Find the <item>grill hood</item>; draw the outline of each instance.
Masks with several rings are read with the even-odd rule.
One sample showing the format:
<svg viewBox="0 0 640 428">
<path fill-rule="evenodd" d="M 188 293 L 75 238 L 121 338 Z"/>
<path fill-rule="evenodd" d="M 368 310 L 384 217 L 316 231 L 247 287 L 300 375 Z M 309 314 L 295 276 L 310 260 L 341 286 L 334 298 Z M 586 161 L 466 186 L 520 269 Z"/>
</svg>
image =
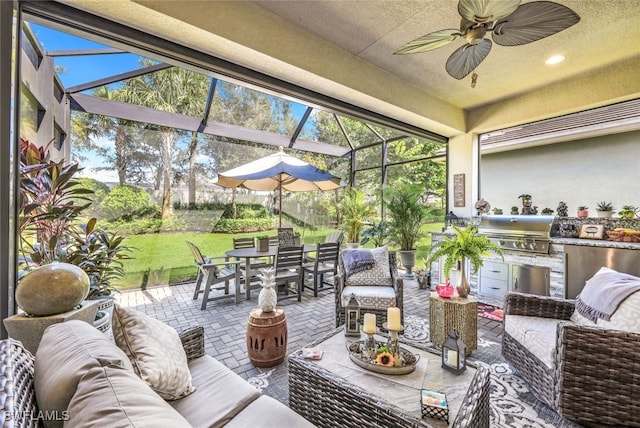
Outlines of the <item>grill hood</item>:
<svg viewBox="0 0 640 428">
<path fill-rule="evenodd" d="M 478 232 L 484 235 L 495 237 L 518 237 L 548 240 L 551 236 L 551 230 L 556 216 L 548 215 L 483 215 L 478 228 Z"/>
</svg>

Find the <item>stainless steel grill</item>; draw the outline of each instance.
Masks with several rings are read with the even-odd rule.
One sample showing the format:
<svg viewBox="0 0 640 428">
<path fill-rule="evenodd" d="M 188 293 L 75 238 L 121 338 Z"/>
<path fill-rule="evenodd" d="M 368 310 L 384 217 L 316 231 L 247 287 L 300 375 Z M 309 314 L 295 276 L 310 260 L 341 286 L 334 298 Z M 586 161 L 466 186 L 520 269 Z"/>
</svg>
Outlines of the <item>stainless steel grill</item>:
<svg viewBox="0 0 640 428">
<path fill-rule="evenodd" d="M 488 237 L 491 241 L 500 246 L 503 250 L 536 253 L 548 253 L 552 227 L 554 222 L 555 216 L 537 215 L 483 215 L 478 228 L 479 233 Z"/>
</svg>

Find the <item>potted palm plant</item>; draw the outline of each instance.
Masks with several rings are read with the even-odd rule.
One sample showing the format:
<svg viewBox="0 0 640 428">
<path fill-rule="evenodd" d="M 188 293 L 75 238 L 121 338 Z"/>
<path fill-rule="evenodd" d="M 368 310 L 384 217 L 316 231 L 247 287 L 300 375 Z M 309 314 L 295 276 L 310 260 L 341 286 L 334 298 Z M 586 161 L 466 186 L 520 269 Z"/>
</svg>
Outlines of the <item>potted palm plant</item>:
<svg viewBox="0 0 640 428">
<path fill-rule="evenodd" d="M 455 234 L 453 237 L 446 237 L 432 246 L 429 258 L 429 262 L 437 259 L 441 257 L 445 257 L 444 266 L 444 274 L 448 278 L 451 270 L 455 264 L 459 262 L 460 266 L 458 282 L 458 292 L 460 297 L 467 297 L 470 291 L 470 287 L 466 278 L 465 269 L 465 262 L 467 259 L 471 262 L 473 274 L 483 265 L 483 258 L 493 253 L 503 256 L 503 251 L 499 246 L 493 243 L 485 236 L 477 234 L 477 227 L 470 225 L 463 229 L 453 226 L 452 229 Z"/>
<path fill-rule="evenodd" d="M 368 218 L 375 215 L 375 211 L 370 203 L 366 201 L 364 193 L 354 188 L 351 188 L 346 191 L 343 199 L 339 207 L 339 211 L 341 216 L 341 226 L 345 236 L 348 248 L 357 248 L 360 244 L 361 236 Z"/>
<path fill-rule="evenodd" d="M 407 184 L 387 189 L 385 196 L 385 207 L 390 215 L 390 234 L 391 240 L 399 246 L 399 252 L 402 264 L 406 268 L 405 277 L 413 278 L 412 269 L 415 265 L 416 249 L 416 244 L 423 237 L 422 227 L 426 220 L 426 210 L 420 199 L 422 193 L 420 188 L 411 184 Z"/>
</svg>

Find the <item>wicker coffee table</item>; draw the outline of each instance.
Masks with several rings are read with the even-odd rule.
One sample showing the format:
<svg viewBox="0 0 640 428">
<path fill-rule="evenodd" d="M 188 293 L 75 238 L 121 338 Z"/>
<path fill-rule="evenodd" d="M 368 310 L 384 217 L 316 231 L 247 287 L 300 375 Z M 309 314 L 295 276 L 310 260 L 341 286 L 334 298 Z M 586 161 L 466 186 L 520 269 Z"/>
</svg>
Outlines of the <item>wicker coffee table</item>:
<svg viewBox="0 0 640 428">
<path fill-rule="evenodd" d="M 421 356 L 414 372 L 406 375 L 388 375 L 371 372 L 354 364 L 349 358 L 347 344 L 358 339 L 345 337 L 343 326 L 308 346 L 318 346 L 325 351 L 321 360 L 313 361 L 302 358 L 299 350 L 288 357 L 290 407 L 311 422 L 321 427 L 399 427 L 454 427 L 473 426 L 478 428 L 489 427 L 489 369 L 485 367 L 468 367 L 461 375 L 456 375 L 441 368 L 441 355 L 404 343 L 402 347 Z M 420 397 L 421 388 L 445 393 L 447 397 L 450 423 L 422 416 Z M 385 340 L 382 336 L 377 340 Z"/>
</svg>

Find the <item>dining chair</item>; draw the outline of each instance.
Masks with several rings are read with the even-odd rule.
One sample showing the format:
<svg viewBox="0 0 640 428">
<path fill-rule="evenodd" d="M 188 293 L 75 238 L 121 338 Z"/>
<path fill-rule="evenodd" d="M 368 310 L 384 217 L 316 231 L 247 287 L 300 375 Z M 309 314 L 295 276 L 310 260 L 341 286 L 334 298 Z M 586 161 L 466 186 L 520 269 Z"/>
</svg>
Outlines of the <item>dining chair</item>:
<svg viewBox="0 0 640 428">
<path fill-rule="evenodd" d="M 317 244 L 316 255 L 314 261 L 303 265 L 303 274 L 306 279 L 308 273 L 312 275 L 313 286 L 311 288 L 304 283 L 303 288 L 313 289 L 314 297 L 318 297 L 318 291 L 323 290 L 325 285 L 333 288 L 333 283 L 325 280 L 325 275 L 329 273 L 336 275 L 337 270 L 339 250 L 340 244 L 336 242 L 325 243 Z"/>
<path fill-rule="evenodd" d="M 260 289 L 261 287 L 260 283 L 255 283 L 258 279 L 259 269 L 273 266 L 273 262 L 272 258 L 257 258 L 250 261 L 250 272 L 245 272 L 244 264 L 239 265 L 242 274 L 246 279 L 245 287 L 249 287 L 249 290 Z M 240 238 L 233 238 L 233 243 L 234 249 L 255 248 L 255 238 L 251 237 L 242 237 Z"/>
<path fill-rule="evenodd" d="M 303 285 L 303 246 L 291 246 L 289 247 L 279 247 L 275 258 L 276 284 L 278 291 L 283 293 L 289 298 L 297 296 L 297 300 L 301 302 L 301 297 Z M 296 283 L 296 288 L 291 290 L 290 285 Z"/>
<path fill-rule="evenodd" d="M 335 243 L 342 244 L 343 239 L 345 234 L 341 231 L 333 231 L 326 235 L 325 239 L 325 243 Z"/>
<path fill-rule="evenodd" d="M 193 300 L 197 300 L 199 295 L 203 293 L 203 300 L 201 306 L 201 310 L 206 309 L 207 303 L 211 301 L 235 297 L 235 303 L 239 303 L 240 289 L 240 276 L 239 261 L 230 262 L 226 256 L 210 257 L 204 256 L 198 247 L 190 241 L 186 242 L 192 253 L 196 265 L 198 269 L 198 273 L 196 281 L 196 286 L 194 291 Z M 208 296 L 212 290 L 224 290 L 223 294 L 210 297 Z M 230 281 L 234 279 L 234 294 L 230 293 Z M 204 288 L 201 289 L 204 283 Z M 216 262 L 215 260 L 221 260 Z"/>
</svg>

